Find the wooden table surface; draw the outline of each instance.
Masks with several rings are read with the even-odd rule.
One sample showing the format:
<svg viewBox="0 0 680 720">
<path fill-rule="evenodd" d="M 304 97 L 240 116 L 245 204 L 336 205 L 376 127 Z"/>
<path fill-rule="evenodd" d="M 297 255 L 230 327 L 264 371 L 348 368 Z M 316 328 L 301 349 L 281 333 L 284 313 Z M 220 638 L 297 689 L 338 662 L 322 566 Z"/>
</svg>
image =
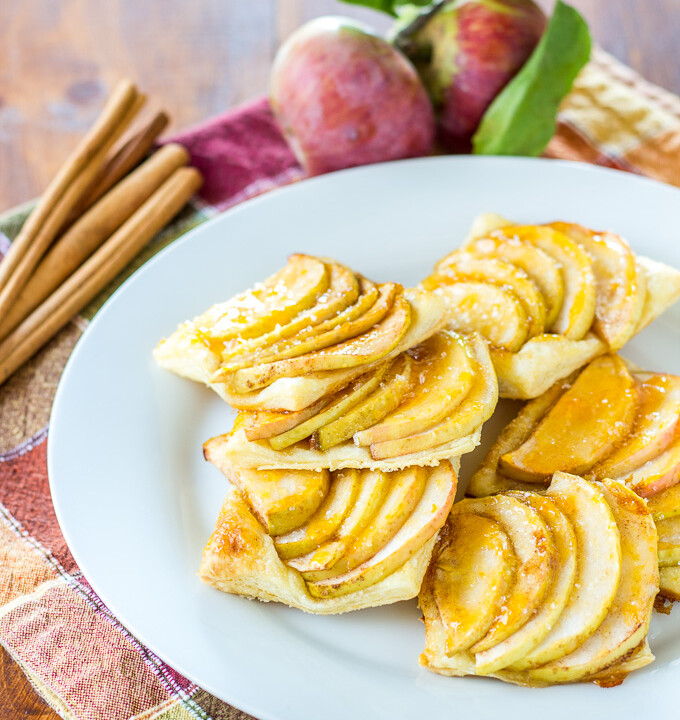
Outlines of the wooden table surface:
<svg viewBox="0 0 680 720">
<path fill-rule="evenodd" d="M 390 21 L 370 11 L 327 0 L 109 0 L 100 3 L 87 0 L 29 0 L 28 2 L 0 2 L 0 212 L 38 195 L 61 162 L 91 123 L 113 82 L 122 75 L 134 78 L 156 103 L 171 112 L 174 128 L 182 128 L 266 91 L 269 67 L 277 46 L 293 29 L 311 17 L 332 13 L 358 17 L 383 30 Z M 570 0 L 587 18 L 597 43 L 651 80 L 680 95 L 680 0 Z M 0 720 L 20 718 L 58 718 L 36 694 L 16 664 L 0 648 Z M 539 0 L 548 9 L 553 0 Z"/>
</svg>

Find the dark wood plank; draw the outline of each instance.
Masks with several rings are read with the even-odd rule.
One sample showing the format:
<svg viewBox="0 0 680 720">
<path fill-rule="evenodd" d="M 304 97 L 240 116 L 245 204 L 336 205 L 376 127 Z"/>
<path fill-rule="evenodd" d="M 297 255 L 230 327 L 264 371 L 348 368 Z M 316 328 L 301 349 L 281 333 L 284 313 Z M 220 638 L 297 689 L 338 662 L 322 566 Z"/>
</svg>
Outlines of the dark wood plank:
<svg viewBox="0 0 680 720">
<path fill-rule="evenodd" d="M 19 718 L 27 720 L 59 720 L 59 715 L 49 708 L 32 687 L 19 667 L 10 657 L 4 649 L 0 647 L 0 719 L 5 720 L 15 720 Z"/>
<path fill-rule="evenodd" d="M 105 3 L 93 3 L 88 0 L 34 0 L 29 3 L 0 3 L 0 169 L 0 211 L 35 196 L 42 190 L 69 151 L 92 122 L 115 79 L 126 75 L 134 78 L 152 99 L 171 113 L 174 128 L 184 127 L 261 93 L 266 86 L 269 66 L 276 45 L 275 34 L 276 13 L 273 0 L 244 3 L 240 0 L 202 0 L 199 7 L 184 0 L 157 0 L 148 3 L 137 0 L 110 0 Z"/>
</svg>

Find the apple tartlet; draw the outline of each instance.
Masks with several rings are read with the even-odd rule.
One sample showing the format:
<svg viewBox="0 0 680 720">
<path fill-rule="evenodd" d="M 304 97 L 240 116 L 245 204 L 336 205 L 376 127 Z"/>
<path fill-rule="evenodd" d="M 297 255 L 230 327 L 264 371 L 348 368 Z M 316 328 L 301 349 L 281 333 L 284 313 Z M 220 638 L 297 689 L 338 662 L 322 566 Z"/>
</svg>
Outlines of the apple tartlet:
<svg viewBox="0 0 680 720">
<path fill-rule="evenodd" d="M 203 581 L 223 591 L 267 601 L 277 601 L 315 614 L 334 614 L 411 599 L 417 596 L 438 532 L 444 524 L 455 497 L 457 478 L 453 465 L 446 460 L 434 468 L 413 466 L 397 472 L 350 469 L 334 471 L 245 469 L 228 463 L 220 467 L 232 484 L 202 558 L 199 575 Z"/>
<path fill-rule="evenodd" d="M 578 473 L 594 480 L 615 479 L 647 500 L 658 529 L 661 595 L 672 600 L 680 600 L 680 402 L 680 377 L 668 374 L 631 371 L 618 355 L 603 355 L 570 377 L 557 383 L 542 395 L 528 402 L 503 430 L 470 480 L 466 493 L 477 498 L 508 490 L 543 490 L 553 472 L 562 471 Z"/>
<path fill-rule="evenodd" d="M 160 342 L 154 352 L 157 363 L 171 371 L 210 386 L 237 410 L 296 412 L 345 387 L 357 377 L 425 340 L 446 325 L 446 302 L 431 293 L 405 289 L 395 283 L 376 284 L 334 261 L 298 254 L 292 255 L 284 268 L 253 288 L 225 302 L 214 306 L 198 317 L 181 325 L 175 333 Z"/>
<path fill-rule="evenodd" d="M 478 444 L 481 427 L 494 411 L 498 396 L 497 380 L 485 340 L 475 335 L 468 336 L 445 329 L 447 311 L 445 299 L 431 292 L 403 288 L 395 283 L 375 284 L 333 261 L 293 254 L 285 268 L 260 285 L 184 324 L 156 349 L 155 357 L 163 367 L 208 384 L 240 412 L 232 432 L 212 439 L 205 446 L 211 455 L 245 468 L 302 470 L 356 468 L 395 470 L 413 465 L 431 465 L 470 452 Z"/>
<path fill-rule="evenodd" d="M 609 685 L 621 683 L 628 673 L 653 661 L 647 642 L 647 632 L 659 584 L 656 529 L 645 501 L 615 480 L 589 481 L 572 474 L 557 472 L 544 493 L 517 490 L 477 499 L 465 499 L 455 505 L 436 548 L 418 599 L 426 627 L 426 645 L 419 662 L 437 673 L 454 676 L 473 675 L 492 677 L 520 685 L 537 686 L 588 681 Z"/>
<path fill-rule="evenodd" d="M 439 291 L 449 301 L 450 327 L 460 331 L 480 333 L 491 344 L 491 356 L 498 378 L 501 397 L 524 399 L 534 398 L 596 356 L 617 350 L 680 297 L 680 271 L 634 253 L 625 240 L 611 232 L 597 232 L 573 223 L 557 222 L 545 225 L 518 226 L 497 215 L 486 214 L 478 217 L 465 244 L 438 262 L 432 275 L 423 282 L 423 288 Z"/>
</svg>

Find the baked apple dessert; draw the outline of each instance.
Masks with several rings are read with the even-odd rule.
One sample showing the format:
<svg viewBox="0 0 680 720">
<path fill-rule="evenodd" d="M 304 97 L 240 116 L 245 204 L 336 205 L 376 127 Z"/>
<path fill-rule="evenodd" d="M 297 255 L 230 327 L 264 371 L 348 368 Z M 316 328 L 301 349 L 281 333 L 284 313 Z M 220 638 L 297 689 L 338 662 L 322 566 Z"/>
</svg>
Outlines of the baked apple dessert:
<svg viewBox="0 0 680 720">
<path fill-rule="evenodd" d="M 628 673 L 653 661 L 646 638 L 659 582 L 656 530 L 645 501 L 615 480 L 591 481 L 561 471 L 553 475 L 545 492 L 517 490 L 477 499 L 466 499 L 455 505 L 436 548 L 418 599 L 426 625 L 426 646 L 419 662 L 439 674 L 492 676 L 511 683 L 533 686 L 588 681 L 609 685 L 620 683 Z"/>
<path fill-rule="evenodd" d="M 212 456 L 222 455 L 242 467 L 308 469 L 369 468 L 391 470 L 413 465 L 429 465 L 470 452 L 478 442 L 481 425 L 491 416 L 498 398 L 497 381 L 486 342 L 478 336 L 466 336 L 443 328 L 448 319 L 444 298 L 423 290 L 405 290 L 395 283 L 375 284 L 333 261 L 294 254 L 285 268 L 258 286 L 186 323 L 156 348 L 156 358 L 162 366 L 213 386 L 226 401 L 241 411 L 232 431 L 207 443 Z"/>
<path fill-rule="evenodd" d="M 659 563 L 661 570 L 661 594 L 670 599 L 680 599 L 680 498 L 680 377 L 668 374 L 631 371 L 618 355 L 603 355 L 566 379 L 558 382 L 542 395 L 528 402 L 503 430 L 472 477 L 467 489 L 469 495 L 480 497 L 507 490 L 542 490 L 553 473 L 559 470 L 583 474 L 591 480 L 615 479 L 648 501 L 659 534 Z"/>
<path fill-rule="evenodd" d="M 422 283 L 424 288 L 438 291 L 448 299 L 451 328 L 464 332 L 478 332 L 490 342 L 492 360 L 498 376 L 501 397 L 527 399 L 535 397 L 598 355 L 617 350 L 680 297 L 680 272 L 648 258 L 636 255 L 625 240 L 611 232 L 597 232 L 574 223 L 556 222 L 544 225 L 516 225 L 498 215 L 487 214 L 478 217 L 464 246 L 438 261 L 433 274 Z"/>
<path fill-rule="evenodd" d="M 329 614 L 388 604 L 417 596 L 439 530 L 444 524 L 455 497 L 457 478 L 453 465 L 445 460 L 432 469 L 415 466 L 392 472 L 353 469 L 335 470 L 251 470 L 227 463 L 219 465 L 234 486 L 225 500 L 214 531 L 203 553 L 199 576 L 207 583 L 223 591 L 266 600 L 281 602 L 311 613 Z"/>
</svg>

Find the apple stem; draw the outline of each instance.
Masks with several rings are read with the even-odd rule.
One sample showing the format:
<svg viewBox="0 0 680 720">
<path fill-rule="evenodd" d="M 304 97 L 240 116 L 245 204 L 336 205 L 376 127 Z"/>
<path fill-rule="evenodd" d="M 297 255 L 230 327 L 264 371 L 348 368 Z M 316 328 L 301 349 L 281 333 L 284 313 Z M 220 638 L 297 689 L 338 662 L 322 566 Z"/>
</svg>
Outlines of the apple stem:
<svg viewBox="0 0 680 720">
<path fill-rule="evenodd" d="M 439 0 L 432 5 L 424 9 L 407 25 L 398 32 L 394 37 L 392 41 L 393 45 L 403 52 L 408 55 L 412 41 L 411 37 L 427 24 L 429 20 L 443 8 L 450 0 Z"/>
</svg>

